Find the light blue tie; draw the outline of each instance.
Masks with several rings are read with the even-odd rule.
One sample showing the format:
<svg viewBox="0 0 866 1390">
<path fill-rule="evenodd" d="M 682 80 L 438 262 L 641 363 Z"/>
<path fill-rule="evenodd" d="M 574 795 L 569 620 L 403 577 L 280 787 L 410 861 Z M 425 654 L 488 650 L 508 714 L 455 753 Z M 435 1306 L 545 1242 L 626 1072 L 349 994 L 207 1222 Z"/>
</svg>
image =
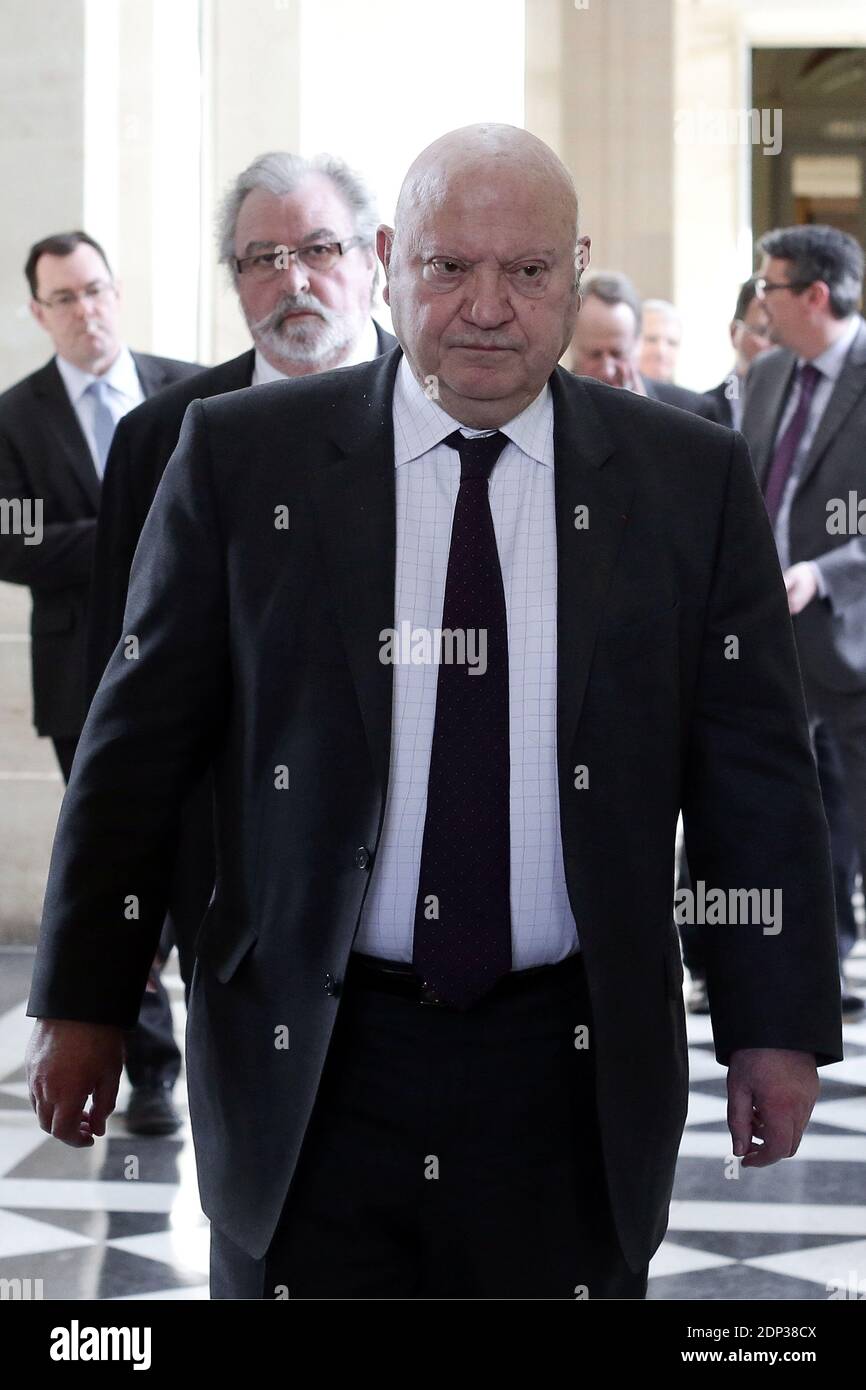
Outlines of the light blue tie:
<svg viewBox="0 0 866 1390">
<path fill-rule="evenodd" d="M 99 476 L 103 477 L 106 463 L 116 424 L 115 418 L 108 404 L 111 388 L 105 380 L 99 379 L 87 386 L 87 393 L 94 397 L 95 409 L 93 424 L 94 439 L 97 452 L 97 469 Z"/>
</svg>

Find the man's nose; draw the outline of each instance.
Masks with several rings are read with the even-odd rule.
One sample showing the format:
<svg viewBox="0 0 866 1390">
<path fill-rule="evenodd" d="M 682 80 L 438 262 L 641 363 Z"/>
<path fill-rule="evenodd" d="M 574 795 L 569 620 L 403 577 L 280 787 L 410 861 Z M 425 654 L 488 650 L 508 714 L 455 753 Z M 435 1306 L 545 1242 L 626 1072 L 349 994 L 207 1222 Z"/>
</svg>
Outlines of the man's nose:
<svg viewBox="0 0 866 1390">
<path fill-rule="evenodd" d="M 476 270 L 470 289 L 468 308 L 472 322 L 483 328 L 494 328 L 511 319 L 513 314 L 503 277 L 499 273 L 485 269 Z"/>
<path fill-rule="evenodd" d="M 309 289 L 309 270 L 297 256 L 292 256 L 287 266 L 282 272 L 280 278 L 281 291 L 296 294 Z"/>
</svg>

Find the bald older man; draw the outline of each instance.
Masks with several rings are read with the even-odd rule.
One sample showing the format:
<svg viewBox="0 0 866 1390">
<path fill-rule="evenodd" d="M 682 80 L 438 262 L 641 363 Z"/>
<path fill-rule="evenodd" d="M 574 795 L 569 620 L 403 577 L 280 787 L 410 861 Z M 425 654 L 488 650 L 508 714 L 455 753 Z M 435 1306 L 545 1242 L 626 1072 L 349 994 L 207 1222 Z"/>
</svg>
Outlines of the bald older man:
<svg viewBox="0 0 866 1390">
<path fill-rule="evenodd" d="M 692 873 L 716 895 L 707 952 L 717 1059 L 728 1067 L 730 1133 L 745 1169 L 794 1153 L 818 1092 L 816 1066 L 841 1058 L 841 1026 L 826 838 L 785 599 L 768 525 L 742 438 L 686 413 L 557 369 L 577 312 L 577 200 L 566 170 L 542 142 L 512 127 L 482 125 L 440 138 L 409 169 L 392 228 L 377 233 L 400 348 L 371 364 L 192 404 L 135 557 L 125 626 L 140 639 L 136 661 L 116 650 L 93 702 L 59 824 L 32 995 L 31 1093 L 43 1127 L 73 1146 L 94 1144 L 114 1103 L 124 1029 L 132 1024 L 166 904 L 166 834 L 184 790 L 206 762 L 216 765 L 218 885 L 199 936 L 188 1024 L 188 1083 L 203 1205 L 212 1222 L 212 1297 L 643 1298 L 649 1260 L 663 1235 L 688 1093 L 681 962 L 671 919 L 675 827 L 682 807 Z"/>
</svg>

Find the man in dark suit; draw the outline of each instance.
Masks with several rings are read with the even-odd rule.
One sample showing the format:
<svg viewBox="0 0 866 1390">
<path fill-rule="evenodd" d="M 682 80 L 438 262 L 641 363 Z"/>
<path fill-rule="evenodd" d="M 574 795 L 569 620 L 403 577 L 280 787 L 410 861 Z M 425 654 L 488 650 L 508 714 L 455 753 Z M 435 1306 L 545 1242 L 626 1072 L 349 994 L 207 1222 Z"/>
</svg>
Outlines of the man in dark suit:
<svg viewBox="0 0 866 1390">
<path fill-rule="evenodd" d="M 724 380 L 703 394 L 713 413 L 708 416 L 729 428 L 739 429 L 741 424 L 745 377 L 752 362 L 760 353 L 768 350 L 772 345 L 769 335 L 769 322 L 763 301 L 757 296 L 754 278 L 750 278 L 741 285 L 737 298 L 734 316 L 729 326 L 729 334 L 735 357 L 733 368 Z"/>
<path fill-rule="evenodd" d="M 827 726 L 815 730 L 814 748 L 823 801 L 829 829 L 834 881 L 840 961 L 850 952 L 857 938 L 857 929 L 852 900 L 858 866 L 855 837 L 838 754 Z M 730 428 L 741 429 L 746 379 L 750 366 L 758 356 L 771 348 L 770 325 L 764 299 L 758 295 L 754 276 L 741 285 L 729 331 L 735 358 L 732 370 L 724 380 L 704 395 L 712 410 L 711 418 Z M 687 1006 L 691 1012 L 709 1013 L 702 946 L 703 928 L 690 925 L 680 929 L 684 961 L 689 971 L 690 981 Z M 842 1004 L 843 1018 L 853 1017 L 863 1011 L 863 1000 L 845 988 L 843 983 Z"/>
<path fill-rule="evenodd" d="M 55 357 L 0 396 L 0 496 L 39 511 L 39 536 L 11 530 L 0 535 L 0 579 L 29 586 L 32 597 L 31 638 L 33 717 L 38 735 L 51 737 L 64 779 L 68 778 L 87 707 L 85 665 L 87 602 L 103 472 L 115 424 L 141 401 L 200 370 L 195 364 L 129 351 L 121 339 L 120 292 L 101 247 L 82 231 L 47 236 L 30 249 L 25 268 L 34 316 L 53 341 Z M 129 1038 L 127 1066 L 133 1090 L 126 1122 L 135 1133 L 167 1133 L 178 1127 L 180 1121 L 170 1099 L 180 1066 L 180 1054 L 173 1039 L 168 997 L 154 970 L 142 1006 L 141 1024 Z"/>
<path fill-rule="evenodd" d="M 771 231 L 758 242 L 763 258 L 756 287 L 777 349 L 760 355 L 753 363 L 747 378 L 742 430 L 747 439 L 773 527 L 788 596 L 812 730 L 822 729 L 838 750 L 860 865 L 866 864 L 866 524 L 857 502 L 864 494 L 863 452 L 866 435 L 866 324 L 858 312 L 863 284 L 863 252 L 854 238 L 830 226 L 806 225 Z"/>
<path fill-rule="evenodd" d="M 622 273 L 598 271 L 587 276 L 581 282 L 581 306 L 565 365 L 575 374 L 589 376 L 613 386 L 627 388 L 639 394 L 714 419 L 710 404 L 700 394 L 672 383 L 652 379 L 640 373 L 637 366 L 637 351 L 641 318 L 641 301 L 630 279 Z"/>
<path fill-rule="evenodd" d="M 404 180 L 393 229 L 377 233 L 399 348 L 370 364 L 193 404 L 141 537 L 123 625 L 141 644 L 137 662 L 115 650 L 92 704 L 57 836 L 29 1012 L 38 1018 L 27 1054 L 31 1096 L 42 1126 L 72 1146 L 92 1145 L 113 1105 L 119 1050 L 166 906 L 166 841 L 178 801 L 206 764 L 215 764 L 218 885 L 198 937 L 187 1033 L 188 1082 L 203 1204 L 211 1220 L 213 1297 L 644 1297 L 648 1262 L 663 1236 L 688 1094 L 681 960 L 671 924 L 674 832 L 681 805 L 693 871 L 729 904 L 708 948 L 716 1055 L 728 1068 L 730 1132 L 744 1167 L 764 1166 L 795 1152 L 818 1091 L 816 1067 L 842 1056 L 827 844 L 783 587 L 767 521 L 743 440 L 697 417 L 557 369 L 577 315 L 577 200 L 568 172 L 543 142 L 515 127 L 484 125 L 450 133 L 421 154 Z M 142 906 L 137 922 L 116 927 L 131 891 Z M 743 891 L 762 914 L 734 909 Z"/>
<path fill-rule="evenodd" d="M 25 269 L 34 316 L 52 339 L 56 355 L 44 366 L 0 395 L 0 496 L 40 501 L 42 509 L 42 535 L 38 545 L 13 531 L 0 536 L 0 579 L 29 586 L 33 597 L 32 642 L 34 721 L 38 735 L 50 737 L 66 779 L 86 712 L 85 646 L 87 598 L 107 444 L 97 426 L 111 430 L 127 411 L 172 383 L 196 374 L 196 365 L 129 351 L 120 338 L 119 291 L 100 247 L 82 231 L 45 238 L 31 248 Z M 95 398 L 94 387 L 101 386 L 107 402 Z"/>
<path fill-rule="evenodd" d="M 359 363 L 394 347 L 397 341 L 369 316 L 378 266 L 373 249 L 377 216 L 374 200 L 357 174 L 332 155 L 306 159 L 287 152 L 272 152 L 255 159 L 231 185 L 220 208 L 218 234 L 221 261 L 226 265 L 255 345 L 236 358 L 188 378 L 126 415 L 116 431 L 106 469 L 97 535 L 89 611 L 88 692 L 91 697 L 122 633 L 130 570 L 137 543 L 158 486 L 177 442 L 186 408 L 191 402 L 261 383 Z M 215 881 L 210 775 L 206 775 L 191 796 L 183 814 L 171 898 L 170 931 L 178 946 L 181 972 L 188 989 L 194 961 L 192 940 L 206 909 Z M 274 265 L 279 247 L 301 249 Z"/>
</svg>

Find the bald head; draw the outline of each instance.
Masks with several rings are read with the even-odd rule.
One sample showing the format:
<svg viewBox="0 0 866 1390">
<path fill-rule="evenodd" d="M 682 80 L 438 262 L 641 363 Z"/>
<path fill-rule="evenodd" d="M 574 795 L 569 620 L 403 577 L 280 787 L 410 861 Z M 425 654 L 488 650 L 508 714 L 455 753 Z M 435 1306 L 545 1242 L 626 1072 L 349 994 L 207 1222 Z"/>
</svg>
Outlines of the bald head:
<svg viewBox="0 0 866 1390">
<path fill-rule="evenodd" d="M 432 377 L 440 406 L 462 423 L 494 429 L 522 411 L 543 388 L 569 340 L 576 308 L 577 198 L 570 175 L 553 151 L 531 133 L 509 125 L 477 124 L 448 133 L 423 150 L 408 171 L 398 198 L 394 229 L 380 228 L 379 249 L 388 282 L 385 296 L 409 364 L 430 394 Z"/>
<path fill-rule="evenodd" d="M 520 189 L 543 198 L 550 215 L 562 218 L 572 240 L 576 244 L 578 212 L 576 191 L 569 172 L 550 147 L 529 132 L 507 124 L 491 123 L 470 125 L 447 133 L 433 142 L 416 157 L 405 176 L 398 199 L 395 217 L 396 236 L 409 231 L 419 216 L 440 205 L 449 197 L 460 197 L 472 190 L 476 196 L 493 201 L 506 189 Z"/>
</svg>

